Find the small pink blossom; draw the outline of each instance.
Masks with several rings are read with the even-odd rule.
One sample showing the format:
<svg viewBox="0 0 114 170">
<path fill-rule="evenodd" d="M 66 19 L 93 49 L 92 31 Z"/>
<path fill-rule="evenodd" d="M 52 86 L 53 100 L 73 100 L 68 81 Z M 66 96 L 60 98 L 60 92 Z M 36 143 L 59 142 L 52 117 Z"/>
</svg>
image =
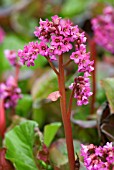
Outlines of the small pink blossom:
<svg viewBox="0 0 114 170">
<path fill-rule="evenodd" d="M 43 42 L 42 41 L 39 45 L 39 53 L 43 56 L 48 56 L 48 46 Z"/>
<path fill-rule="evenodd" d="M 4 49 L 4 53 L 6 57 L 9 61 L 9 63 L 13 66 L 15 66 L 17 62 L 17 52 L 14 50 L 10 50 L 6 49 L 5 51 Z"/>
<path fill-rule="evenodd" d="M 61 18 L 62 17 L 59 17 L 56 15 L 51 17 L 54 24 L 55 25 L 59 25 Z"/>
</svg>

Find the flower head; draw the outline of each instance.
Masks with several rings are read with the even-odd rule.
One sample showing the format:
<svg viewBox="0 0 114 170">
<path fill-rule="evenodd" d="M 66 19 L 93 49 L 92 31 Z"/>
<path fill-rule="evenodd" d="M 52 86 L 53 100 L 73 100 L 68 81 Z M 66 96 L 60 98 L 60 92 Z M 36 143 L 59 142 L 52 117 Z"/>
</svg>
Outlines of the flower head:
<svg viewBox="0 0 114 170">
<path fill-rule="evenodd" d="M 14 66 L 17 64 L 17 54 L 15 50 L 10 50 L 6 49 L 4 52 L 4 53 L 6 57 L 9 61 L 10 64 Z"/>
<path fill-rule="evenodd" d="M 90 55 L 89 51 L 87 54 L 86 50 L 86 46 L 84 44 L 86 41 L 85 33 L 80 31 L 77 25 L 75 26 L 69 21 L 71 20 L 63 19 L 55 14 L 50 22 L 47 18 L 44 22 L 41 18 L 39 24 L 39 26 L 35 28 L 34 34 L 40 41 L 40 43 L 35 42 L 29 43 L 30 44 L 26 46 L 25 45 L 24 50 L 20 50 L 19 49 L 18 54 L 22 63 L 27 65 L 28 66 L 32 65 L 33 67 L 34 65 L 34 61 L 37 57 L 38 53 L 46 58 L 50 59 L 50 61 L 57 60 L 57 57 L 64 54 L 64 53 L 69 52 L 72 48 L 73 50 L 73 43 L 75 43 L 75 49 L 72 53 L 70 57 L 71 60 L 74 60 L 75 63 L 78 64 L 78 72 L 82 72 L 84 75 L 83 80 L 84 78 L 83 83 L 79 81 L 81 80 L 75 79 L 75 81 L 70 87 L 72 90 L 71 86 L 75 87 L 75 93 L 74 97 L 77 99 L 77 103 L 78 105 L 87 104 L 88 102 L 88 97 L 92 94 L 90 91 L 90 86 L 89 79 L 86 77 L 90 76 L 90 72 L 93 71 L 93 61 L 90 61 Z"/>
<path fill-rule="evenodd" d="M 29 66 L 34 66 L 34 61 L 37 57 L 37 56 L 39 53 L 39 46 L 38 42 L 30 42 L 28 45 L 24 46 L 24 50 L 18 50 L 18 56 L 20 57 L 20 61 L 22 64 L 26 64 L 29 68 Z"/>
<path fill-rule="evenodd" d="M 74 98 L 78 99 L 77 100 L 77 105 L 81 106 L 81 105 L 85 104 L 83 105 L 87 105 L 88 103 L 88 97 L 92 95 L 92 92 L 90 92 L 90 87 L 89 78 L 88 78 L 84 75 L 85 76 L 80 76 L 75 78 L 74 83 L 73 83 L 68 87 L 72 90 L 74 90 Z"/>
<path fill-rule="evenodd" d="M 87 145 L 83 145 L 82 143 L 81 148 L 81 154 L 84 158 L 84 163 L 88 170 L 107 170 L 111 169 L 113 170 L 114 168 L 114 146 L 113 148 L 112 143 L 108 143 L 108 141 L 103 147 L 99 146 L 99 147 L 92 145 L 94 144 Z"/>
<path fill-rule="evenodd" d="M 106 6 L 108 7 L 104 8 L 103 12 L 104 13 L 100 15 L 95 18 L 92 19 L 92 25 L 94 33 L 94 37 L 97 44 L 101 46 L 112 53 L 114 53 L 114 47 L 113 49 L 114 43 L 114 8 L 110 6 Z"/>
</svg>

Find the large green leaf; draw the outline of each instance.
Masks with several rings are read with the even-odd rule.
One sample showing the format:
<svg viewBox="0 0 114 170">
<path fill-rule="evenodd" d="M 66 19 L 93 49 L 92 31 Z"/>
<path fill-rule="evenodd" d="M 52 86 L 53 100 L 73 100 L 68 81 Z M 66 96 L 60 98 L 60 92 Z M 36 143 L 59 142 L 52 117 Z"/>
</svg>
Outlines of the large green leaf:
<svg viewBox="0 0 114 170">
<path fill-rule="evenodd" d="M 33 121 L 28 121 L 30 120 L 22 122 L 19 126 L 17 126 L 13 129 L 10 131 L 6 133 L 5 140 L 5 145 L 7 149 L 6 158 L 12 162 L 16 168 L 16 170 L 38 170 L 38 168 L 35 162 L 35 159 L 33 153 L 33 147 L 35 140 L 35 134 L 34 129 L 37 125 L 37 123 Z"/>
<path fill-rule="evenodd" d="M 44 142 L 46 145 L 46 146 L 50 147 L 49 146 L 51 143 L 57 132 L 61 125 L 61 124 L 59 121 L 58 123 L 57 122 L 49 124 L 44 127 Z"/>
<path fill-rule="evenodd" d="M 106 94 L 110 107 L 111 111 L 111 113 L 114 113 L 114 78 L 107 78 L 103 80 L 101 81 L 103 82 L 101 82 Z"/>
</svg>

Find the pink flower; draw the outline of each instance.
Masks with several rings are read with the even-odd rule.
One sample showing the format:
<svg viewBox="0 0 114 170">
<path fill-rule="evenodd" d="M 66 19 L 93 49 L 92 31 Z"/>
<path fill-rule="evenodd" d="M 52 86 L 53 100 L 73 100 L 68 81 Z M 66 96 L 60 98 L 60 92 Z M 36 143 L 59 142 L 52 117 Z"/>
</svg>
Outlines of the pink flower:
<svg viewBox="0 0 114 170">
<path fill-rule="evenodd" d="M 28 45 L 24 46 L 24 50 L 18 50 L 18 56 L 20 57 L 20 61 L 22 64 L 26 64 L 29 68 L 29 66 L 34 66 L 34 60 L 37 59 L 37 55 L 39 54 L 39 46 L 38 42 L 30 42 Z"/>
<path fill-rule="evenodd" d="M 4 53 L 6 57 L 9 61 L 10 64 L 14 66 L 16 65 L 17 61 L 17 52 L 14 50 L 7 50 L 9 49 L 5 50 L 4 49 Z"/>
<path fill-rule="evenodd" d="M 62 36 L 52 36 L 52 38 L 51 36 L 52 40 L 51 44 L 52 46 L 56 46 L 60 44 L 63 38 Z"/>
<path fill-rule="evenodd" d="M 64 41 L 63 42 L 65 46 L 66 50 L 66 52 L 67 52 L 72 49 L 72 44 L 68 42 L 70 42 L 70 39 L 68 38 L 64 38 Z"/>
<path fill-rule="evenodd" d="M 54 25 L 59 25 L 61 18 L 62 17 L 59 17 L 56 15 L 51 17 Z"/>
<path fill-rule="evenodd" d="M 68 87 L 72 90 L 74 90 L 74 98 L 78 99 L 77 100 L 77 105 L 80 106 L 84 104 L 85 105 L 89 104 L 88 103 L 88 99 L 92 94 L 92 92 L 90 92 L 90 87 L 89 78 L 87 78 L 84 74 L 84 77 L 80 76 L 76 78 L 75 77 L 74 83 L 73 83 Z"/>
<path fill-rule="evenodd" d="M 55 55 L 54 54 L 54 47 L 50 47 L 49 49 L 48 47 L 48 54 L 50 58 L 51 61 L 54 61 L 52 60 L 56 61 L 57 59 Z"/>
<path fill-rule="evenodd" d="M 39 47 L 39 53 L 43 56 L 48 56 L 48 47 L 44 42 L 40 42 Z"/>
<path fill-rule="evenodd" d="M 81 150 L 81 154 L 84 158 L 84 163 L 87 169 L 94 170 L 107 170 L 111 169 L 113 170 L 114 168 L 114 146 L 113 148 L 112 143 L 108 143 L 102 147 L 101 146 L 97 147 L 92 144 L 88 145 L 83 145 L 82 143 L 81 148 L 82 146 Z M 109 144 L 109 148 L 107 147 Z"/>
<path fill-rule="evenodd" d="M 66 51 L 65 45 L 63 43 L 59 43 L 61 44 L 57 45 L 54 51 L 55 56 L 56 55 L 60 55 L 64 52 Z"/>
</svg>

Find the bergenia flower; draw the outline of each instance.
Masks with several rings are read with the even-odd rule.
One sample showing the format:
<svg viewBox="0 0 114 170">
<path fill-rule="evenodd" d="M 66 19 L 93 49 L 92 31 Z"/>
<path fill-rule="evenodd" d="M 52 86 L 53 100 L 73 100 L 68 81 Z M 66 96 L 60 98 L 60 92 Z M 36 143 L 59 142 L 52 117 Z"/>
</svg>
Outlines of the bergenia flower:
<svg viewBox="0 0 114 170">
<path fill-rule="evenodd" d="M 87 169 L 90 170 L 113 170 L 114 168 L 114 146 L 112 146 L 112 143 L 107 142 L 106 145 L 102 146 L 103 147 L 99 146 L 99 147 L 92 145 L 94 144 L 87 145 L 83 145 L 82 143 L 81 148 L 81 155 L 82 155 L 84 159 L 84 163 Z"/>
<path fill-rule="evenodd" d="M 4 50 L 5 57 L 7 58 L 9 62 L 12 66 L 16 66 L 17 62 L 17 52 L 15 50 L 11 50 L 5 49 L 7 50 Z"/>
<path fill-rule="evenodd" d="M 88 96 L 89 98 L 92 94 L 92 92 L 90 92 L 90 85 L 89 78 L 85 76 L 78 76 L 80 77 L 76 77 L 74 83 L 73 83 L 68 87 L 72 90 L 74 90 L 74 98 L 78 99 L 77 100 L 77 105 L 80 105 L 78 106 L 85 104 L 83 105 L 87 105 L 88 103 Z"/>
<path fill-rule="evenodd" d="M 4 106 L 6 109 L 11 107 L 15 107 L 16 106 L 19 99 L 22 98 L 21 90 L 17 85 L 16 81 L 15 80 L 11 75 L 7 80 L 6 83 L 1 83 L 0 86 L 0 99 L 4 101 Z"/>
<path fill-rule="evenodd" d="M 18 56 L 20 57 L 20 61 L 22 64 L 26 64 L 29 68 L 29 66 L 34 66 L 34 61 L 37 57 L 37 56 L 39 53 L 39 46 L 38 42 L 31 42 L 23 48 L 25 49 L 23 50 L 18 50 Z"/>
<path fill-rule="evenodd" d="M 23 48 L 25 49 L 23 50 L 19 50 L 18 53 L 21 62 L 29 67 L 30 65 L 34 66 L 34 60 L 37 59 L 37 55 L 39 54 L 45 57 L 46 58 L 50 59 L 50 61 L 57 60 L 57 56 L 63 55 L 65 53 L 70 51 L 73 47 L 73 43 L 75 43 L 75 49 L 72 53 L 70 57 L 71 60 L 74 60 L 75 63 L 78 64 L 78 72 L 82 72 L 85 76 L 86 73 L 86 77 L 84 76 L 83 84 L 83 89 L 79 89 L 79 95 L 76 94 L 78 90 L 76 90 L 77 86 L 77 84 L 76 80 L 73 84 L 74 87 L 75 85 L 75 95 L 74 95 L 77 100 L 78 105 L 87 104 L 88 102 L 88 97 L 92 94 L 90 91 L 90 84 L 88 79 L 86 83 L 84 79 L 87 79 L 87 74 L 89 77 L 92 70 L 93 72 L 93 61 L 90 61 L 90 55 L 89 51 L 87 54 L 86 49 L 86 47 L 84 43 L 86 42 L 86 38 L 84 32 L 79 32 L 79 29 L 77 25 L 75 26 L 68 20 L 60 18 L 56 15 L 52 17 L 52 22 L 47 19 L 44 21 L 40 18 L 39 26 L 35 28 L 34 35 L 40 40 L 39 44 L 38 42 L 31 42 Z M 72 89 L 71 86 L 72 86 L 71 84 L 70 89 Z"/>
<path fill-rule="evenodd" d="M 104 7 L 103 14 L 100 15 L 95 18 L 92 19 L 92 27 L 94 32 L 94 36 L 96 43 L 112 53 L 114 53 L 114 8 L 110 6 L 107 6 L 105 9 Z"/>
</svg>

